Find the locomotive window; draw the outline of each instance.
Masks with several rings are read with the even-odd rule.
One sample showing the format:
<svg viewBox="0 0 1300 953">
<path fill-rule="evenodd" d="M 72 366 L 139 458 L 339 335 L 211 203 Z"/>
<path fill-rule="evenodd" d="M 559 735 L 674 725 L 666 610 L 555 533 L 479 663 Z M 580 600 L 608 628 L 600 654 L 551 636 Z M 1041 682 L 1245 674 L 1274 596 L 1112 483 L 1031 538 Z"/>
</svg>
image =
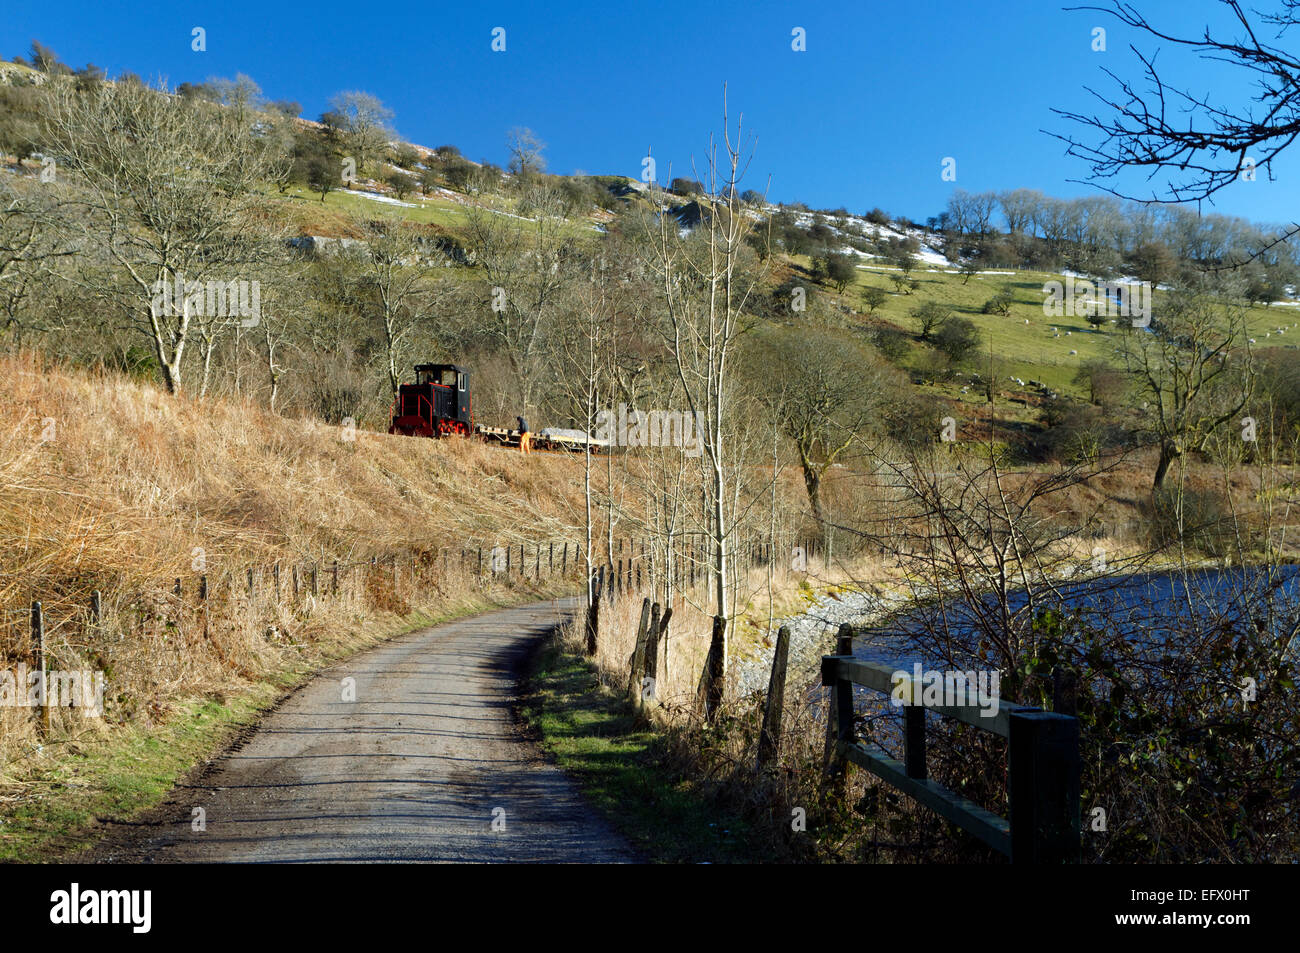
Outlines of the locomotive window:
<svg viewBox="0 0 1300 953">
<path fill-rule="evenodd" d="M 456 371 L 449 369 L 444 369 L 442 372 L 442 379 L 440 383 L 444 386 L 454 386 L 456 382 Z"/>
<path fill-rule="evenodd" d="M 466 374 L 460 373 L 457 378 L 457 389 L 462 392 L 466 390 Z"/>
</svg>

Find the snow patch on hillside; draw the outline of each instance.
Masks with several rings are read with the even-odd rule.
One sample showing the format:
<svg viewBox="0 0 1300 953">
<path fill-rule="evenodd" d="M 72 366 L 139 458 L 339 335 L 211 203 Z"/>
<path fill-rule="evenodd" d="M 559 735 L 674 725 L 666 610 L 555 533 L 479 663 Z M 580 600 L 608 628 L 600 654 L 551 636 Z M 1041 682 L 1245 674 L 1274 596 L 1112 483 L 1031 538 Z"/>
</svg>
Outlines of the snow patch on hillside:
<svg viewBox="0 0 1300 953">
<path fill-rule="evenodd" d="M 357 190 L 357 191 L 348 190 L 346 194 L 364 198 L 381 203 L 399 206 L 407 208 L 415 208 L 419 207 L 417 204 L 404 202 L 386 195 L 370 192 Z"/>
</svg>

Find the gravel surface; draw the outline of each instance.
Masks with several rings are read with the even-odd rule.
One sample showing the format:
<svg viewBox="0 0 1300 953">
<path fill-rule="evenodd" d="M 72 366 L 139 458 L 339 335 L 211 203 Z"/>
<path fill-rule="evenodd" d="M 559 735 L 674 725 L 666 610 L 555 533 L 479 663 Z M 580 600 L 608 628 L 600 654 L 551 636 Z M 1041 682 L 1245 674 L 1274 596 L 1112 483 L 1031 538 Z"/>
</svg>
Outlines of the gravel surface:
<svg viewBox="0 0 1300 953">
<path fill-rule="evenodd" d="M 833 652 L 838 628 L 844 623 L 865 627 L 873 626 L 911 600 L 909 595 L 853 590 L 841 590 L 818 595 L 810 608 L 800 615 L 776 620 L 768 636 L 772 646 L 761 646 L 751 655 L 734 663 L 737 698 L 760 692 L 767 692 L 777 630 L 783 625 L 790 627 L 790 645 L 787 674 L 788 684 L 802 688 L 820 683 L 820 657 Z M 855 655 L 874 660 L 871 647 L 858 642 L 855 646 Z"/>
<path fill-rule="evenodd" d="M 504 862 L 618 862 L 638 859 L 628 845 L 592 811 L 571 781 L 526 738 L 512 716 L 520 667 L 534 643 L 575 611 L 572 599 L 490 613 L 400 637 L 323 671 L 264 718 L 243 744 L 175 788 L 168 800 L 145 819 L 113 829 L 89 859 L 112 862 L 369 862 L 392 861 Z M 343 679 L 355 679 L 355 701 L 343 701 Z M 193 809 L 202 807 L 207 830 L 193 831 Z"/>
</svg>

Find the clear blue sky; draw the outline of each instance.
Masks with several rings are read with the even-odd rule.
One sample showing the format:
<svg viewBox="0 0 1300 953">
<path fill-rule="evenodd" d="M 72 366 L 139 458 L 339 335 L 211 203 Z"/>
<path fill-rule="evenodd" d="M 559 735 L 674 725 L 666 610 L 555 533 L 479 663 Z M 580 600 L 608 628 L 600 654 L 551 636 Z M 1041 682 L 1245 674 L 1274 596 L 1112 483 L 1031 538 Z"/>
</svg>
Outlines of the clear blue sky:
<svg viewBox="0 0 1300 953">
<path fill-rule="evenodd" d="M 256 79 L 270 99 L 295 99 L 315 119 L 339 90 L 360 89 L 376 94 L 396 112 L 395 127 L 405 139 L 426 145 L 456 144 L 469 157 L 505 164 L 505 134 L 512 126 L 531 126 L 546 142 L 551 171 L 638 174 L 648 145 L 657 158 L 659 178 L 691 174 L 691 159 L 702 160 L 710 132 L 721 129 L 722 82 L 728 82 L 731 108 L 759 138 L 746 186 L 769 191 L 770 199 L 862 211 L 874 206 L 921 220 L 940 211 L 954 186 L 974 191 L 1028 186 L 1059 196 L 1090 194 L 1091 188 L 1070 183 L 1088 170 L 1040 129 L 1069 130 L 1049 109 L 1088 106 L 1085 83 L 1108 88 L 1102 65 L 1136 79 L 1139 66 L 1126 44 L 1133 38 L 1113 19 L 1091 12 L 1068 12 L 1052 0 L 933 0 L 802 3 L 581 2 L 476 4 L 317 2 L 299 5 L 265 2 L 114 3 L 61 0 L 57 3 L 9 3 L 0 22 L 0 56 L 10 58 L 38 38 L 76 68 L 91 60 L 113 75 L 126 70 L 175 84 L 244 72 Z M 1273 182 L 1240 182 L 1219 198 L 1217 210 L 1266 222 L 1290 220 L 1300 212 L 1300 144 Z M 1189 32 L 1223 21 L 1222 5 L 1208 0 L 1133 0 L 1155 23 Z M 1207 66 L 1167 49 L 1161 56 L 1173 78 L 1242 102 L 1248 91 Z M 941 181 L 940 162 L 946 155 L 957 159 L 957 183 Z M 1106 53 L 1091 50 L 1091 29 L 1099 24 L 1108 30 Z M 491 30 L 506 28 L 506 52 L 491 52 Z M 206 52 L 191 51 L 191 29 L 206 29 Z M 806 52 L 790 49 L 794 27 L 806 30 Z"/>
</svg>

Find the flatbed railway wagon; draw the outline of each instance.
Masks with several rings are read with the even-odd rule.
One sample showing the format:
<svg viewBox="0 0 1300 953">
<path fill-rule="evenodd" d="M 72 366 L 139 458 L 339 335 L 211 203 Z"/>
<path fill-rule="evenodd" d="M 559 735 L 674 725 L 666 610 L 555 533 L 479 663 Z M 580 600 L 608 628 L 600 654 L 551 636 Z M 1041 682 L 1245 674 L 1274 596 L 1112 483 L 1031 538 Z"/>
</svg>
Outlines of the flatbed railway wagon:
<svg viewBox="0 0 1300 953">
<path fill-rule="evenodd" d="M 400 385 L 392 407 L 389 434 L 435 438 L 451 436 L 474 436 L 486 442 L 514 448 L 520 448 L 522 434 L 519 430 L 477 425 L 473 422 L 470 375 L 466 368 L 452 364 L 420 364 L 415 366 L 415 383 Z M 581 452 L 589 445 L 598 452 L 607 448 L 609 441 L 589 436 L 579 430 L 547 428 L 531 434 L 531 449 L 554 452 Z"/>
</svg>

